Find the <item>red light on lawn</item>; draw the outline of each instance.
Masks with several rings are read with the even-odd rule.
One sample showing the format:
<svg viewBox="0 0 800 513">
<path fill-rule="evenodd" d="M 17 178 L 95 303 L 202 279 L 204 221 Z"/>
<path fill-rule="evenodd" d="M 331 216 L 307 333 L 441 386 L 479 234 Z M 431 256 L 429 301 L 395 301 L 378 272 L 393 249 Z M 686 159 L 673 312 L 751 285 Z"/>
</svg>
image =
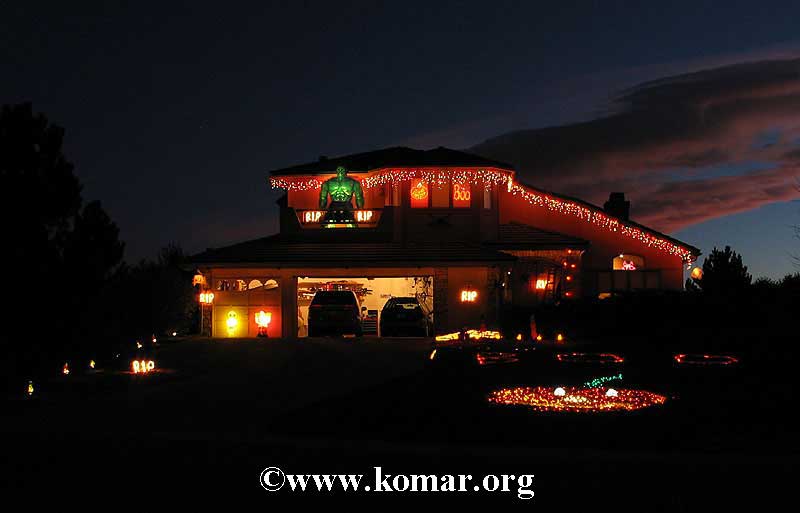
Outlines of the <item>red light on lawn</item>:
<svg viewBox="0 0 800 513">
<path fill-rule="evenodd" d="M 728 355 L 698 354 L 676 354 L 673 358 L 677 364 L 681 365 L 698 366 L 725 366 L 739 363 L 739 360 L 735 357 Z"/>
<path fill-rule="evenodd" d="M 624 362 L 624 358 L 618 355 L 611 353 L 593 353 L 574 352 L 570 353 L 557 353 L 556 357 L 559 362 L 572 363 L 604 363 L 619 364 Z"/>
</svg>

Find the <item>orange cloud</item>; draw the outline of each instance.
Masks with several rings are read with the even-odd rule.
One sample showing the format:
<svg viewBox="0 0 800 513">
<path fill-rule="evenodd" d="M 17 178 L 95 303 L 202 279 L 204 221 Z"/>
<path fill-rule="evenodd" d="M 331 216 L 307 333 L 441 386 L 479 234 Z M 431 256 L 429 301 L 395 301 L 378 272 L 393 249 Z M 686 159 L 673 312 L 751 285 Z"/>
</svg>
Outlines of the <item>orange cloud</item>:
<svg viewBox="0 0 800 513">
<path fill-rule="evenodd" d="M 514 163 L 522 179 L 535 185 L 602 204 L 610 191 L 626 191 L 632 200 L 632 218 L 662 231 L 670 232 L 703 221 L 798 197 L 797 180 L 800 175 L 800 58 L 738 64 L 652 81 L 622 92 L 615 104 L 616 110 L 613 114 L 590 121 L 562 126 L 512 132 L 483 142 L 469 150 L 491 158 Z"/>
</svg>

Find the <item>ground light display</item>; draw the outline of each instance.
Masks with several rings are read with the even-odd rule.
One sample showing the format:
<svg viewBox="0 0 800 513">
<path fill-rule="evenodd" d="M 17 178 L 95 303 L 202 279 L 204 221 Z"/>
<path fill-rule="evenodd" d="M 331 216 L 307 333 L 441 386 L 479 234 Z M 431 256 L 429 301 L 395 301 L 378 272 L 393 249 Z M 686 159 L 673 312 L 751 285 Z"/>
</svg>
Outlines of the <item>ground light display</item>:
<svg viewBox="0 0 800 513">
<path fill-rule="evenodd" d="M 480 330 L 471 329 L 461 332 L 455 332 L 436 336 L 436 342 L 450 342 L 464 340 L 480 340 L 484 339 L 493 340 L 500 340 L 502 336 L 500 332 L 491 330 Z"/>
<path fill-rule="evenodd" d="M 624 359 L 620 356 L 612 353 L 594 353 L 572 352 L 570 353 L 557 353 L 556 358 L 559 362 L 570 363 L 587 363 L 610 364 L 616 364 L 623 363 Z"/>
<path fill-rule="evenodd" d="M 739 360 L 735 356 L 725 355 L 701 354 L 678 354 L 673 357 L 676 364 L 680 366 L 726 366 L 738 364 Z"/>
<path fill-rule="evenodd" d="M 632 411 L 664 404 L 666 400 L 665 396 L 642 390 L 600 387 L 594 388 L 560 387 L 540 387 L 525 387 L 505 388 L 494 391 L 488 396 L 488 402 L 495 404 L 523 406 L 527 406 L 536 411 L 545 412 L 581 412 L 590 413 L 620 411 Z"/>
</svg>

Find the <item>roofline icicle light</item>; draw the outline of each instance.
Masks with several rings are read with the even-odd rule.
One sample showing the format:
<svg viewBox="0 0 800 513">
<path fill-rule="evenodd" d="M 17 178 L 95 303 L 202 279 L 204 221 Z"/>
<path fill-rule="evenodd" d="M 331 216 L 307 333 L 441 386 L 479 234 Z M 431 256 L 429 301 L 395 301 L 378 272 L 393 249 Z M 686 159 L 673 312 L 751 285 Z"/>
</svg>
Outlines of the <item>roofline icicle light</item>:
<svg viewBox="0 0 800 513">
<path fill-rule="evenodd" d="M 528 188 L 517 183 L 512 183 L 509 189 L 510 193 L 523 199 L 533 206 L 542 207 L 563 214 L 573 216 L 607 230 L 632 238 L 649 247 L 653 247 L 664 252 L 680 257 L 685 264 L 690 264 L 697 258 L 692 251 L 680 245 L 660 237 L 653 235 L 638 227 L 629 225 L 596 209 L 572 201 L 555 198 L 551 196 Z"/>
<path fill-rule="evenodd" d="M 450 181 L 457 183 L 467 183 L 479 180 L 495 184 L 506 184 L 513 175 L 511 171 L 494 168 L 475 168 L 424 167 L 420 168 L 385 168 L 370 172 L 369 176 L 359 179 L 363 189 L 367 189 L 382 186 L 388 184 L 394 184 L 415 179 L 423 179 L 435 185 L 442 185 Z M 288 177 L 273 177 L 269 178 L 271 187 L 280 189 L 301 191 L 318 189 L 323 182 L 319 178 L 306 176 Z"/>
<path fill-rule="evenodd" d="M 497 185 L 505 184 L 508 192 L 523 199 L 533 206 L 546 208 L 552 211 L 572 216 L 606 230 L 628 237 L 645 245 L 678 257 L 688 266 L 696 260 L 696 255 L 688 248 L 608 215 L 600 209 L 569 200 L 557 198 L 515 182 L 513 171 L 496 168 L 473 168 L 425 167 L 423 168 L 387 168 L 379 169 L 360 179 L 362 187 L 366 189 L 422 178 L 434 185 L 442 185 L 450 181 L 457 183 L 475 182 L 479 180 Z M 272 187 L 286 190 L 301 191 L 320 189 L 322 182 L 319 178 L 307 176 L 281 177 L 273 176 L 269 179 Z"/>
</svg>

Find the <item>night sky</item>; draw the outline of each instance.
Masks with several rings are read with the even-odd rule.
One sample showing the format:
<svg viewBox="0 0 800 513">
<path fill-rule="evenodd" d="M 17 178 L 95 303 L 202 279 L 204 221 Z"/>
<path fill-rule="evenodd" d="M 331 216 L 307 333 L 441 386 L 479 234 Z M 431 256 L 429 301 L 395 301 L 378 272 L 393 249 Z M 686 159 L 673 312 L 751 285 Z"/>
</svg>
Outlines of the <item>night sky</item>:
<svg viewBox="0 0 800 513">
<path fill-rule="evenodd" d="M 440 145 L 475 151 L 512 162 L 527 183 L 601 203 L 611 190 L 624 190 L 632 201 L 632 218 L 697 246 L 707 254 L 713 246 L 729 245 L 741 252 L 754 275 L 777 277 L 795 270 L 791 255 L 800 253 L 792 226 L 800 223 L 798 184 L 800 159 L 800 4 L 760 2 L 612 2 L 476 2 L 403 2 L 346 3 L 135 2 L 125 7 L 98 2 L 0 2 L 0 104 L 32 102 L 35 110 L 67 129 L 65 150 L 83 184 L 85 199 L 99 199 L 120 227 L 128 261 L 154 256 L 158 247 L 175 241 L 191 252 L 274 233 L 277 229 L 277 192 L 269 189 L 266 178 L 269 170 L 317 159 L 397 145 L 428 148 Z"/>
</svg>

